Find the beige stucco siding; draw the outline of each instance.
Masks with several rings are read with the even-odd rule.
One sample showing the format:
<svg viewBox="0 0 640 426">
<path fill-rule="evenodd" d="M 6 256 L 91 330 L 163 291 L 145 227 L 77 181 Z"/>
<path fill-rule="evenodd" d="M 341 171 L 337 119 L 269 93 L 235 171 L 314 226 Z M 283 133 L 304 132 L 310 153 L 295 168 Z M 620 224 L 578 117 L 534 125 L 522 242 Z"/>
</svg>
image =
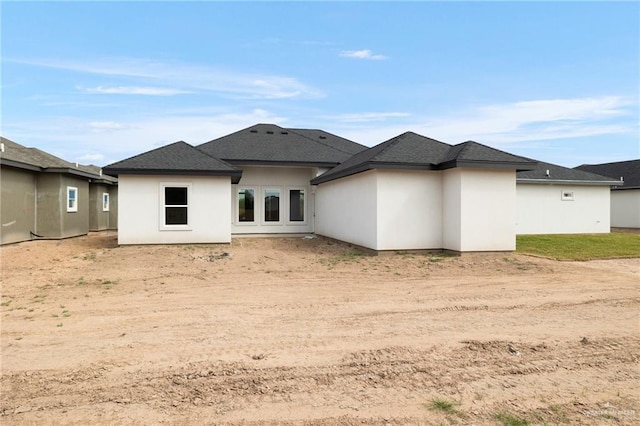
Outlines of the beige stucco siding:
<svg viewBox="0 0 640 426">
<path fill-rule="evenodd" d="M 0 244 L 4 244 L 29 240 L 31 231 L 35 231 L 35 208 L 36 186 L 36 175 L 31 172 L 19 169 L 8 167 L 2 167 L 0 174 L 0 184 L 2 197 L 0 200 L 0 219 L 1 223 L 0 232 Z"/>
<path fill-rule="evenodd" d="M 517 209 L 516 230 L 517 234 L 561 234 L 584 233 L 610 233 L 610 187 L 603 185 L 593 186 L 581 185 L 542 184 L 517 183 Z M 563 193 L 572 194 L 572 199 L 563 198 Z"/>
<path fill-rule="evenodd" d="M 231 241 L 231 184 L 230 177 L 186 176 L 154 176 L 120 175 L 118 183 L 118 240 L 120 244 L 211 243 L 227 243 Z M 165 226 L 163 218 L 163 192 L 165 186 L 174 187 L 188 187 L 188 226 Z"/>
<path fill-rule="evenodd" d="M 377 174 L 374 170 L 361 173 L 318 185 L 316 191 L 316 210 L 315 233 L 372 249 L 377 249 Z"/>
<path fill-rule="evenodd" d="M 88 234 L 89 226 L 89 207 L 88 203 L 89 193 L 89 184 L 85 179 L 54 173 L 43 173 L 38 175 L 37 184 L 36 234 L 46 238 L 64 238 Z M 74 187 L 78 189 L 77 211 L 73 212 L 67 211 L 67 187 Z"/>
<path fill-rule="evenodd" d="M 110 213 L 111 201 L 109 204 L 109 210 L 104 212 L 103 205 L 103 194 L 105 193 L 109 194 L 109 200 L 111 199 L 110 186 L 105 184 L 101 184 L 91 183 L 89 186 L 89 231 L 99 231 L 109 229 L 110 219 Z"/>
<path fill-rule="evenodd" d="M 615 227 L 632 228 L 640 228 L 640 189 L 628 189 L 624 190 L 619 190 L 611 191 L 611 226 Z"/>
<path fill-rule="evenodd" d="M 425 249 L 439 249 L 443 247 L 442 232 L 442 176 L 440 171 L 417 171 L 387 170 L 381 169 L 376 171 L 377 177 L 377 250 Z"/>
</svg>

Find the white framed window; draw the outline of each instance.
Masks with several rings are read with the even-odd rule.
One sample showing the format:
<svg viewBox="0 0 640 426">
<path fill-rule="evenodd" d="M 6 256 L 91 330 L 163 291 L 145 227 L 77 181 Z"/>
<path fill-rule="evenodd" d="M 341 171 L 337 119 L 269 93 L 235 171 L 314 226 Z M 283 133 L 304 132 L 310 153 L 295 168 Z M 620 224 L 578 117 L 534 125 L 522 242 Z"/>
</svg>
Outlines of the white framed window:
<svg viewBox="0 0 640 426">
<path fill-rule="evenodd" d="M 77 212 L 78 210 L 78 188 L 76 187 L 72 187 L 68 186 L 67 189 L 67 212 Z"/>
<path fill-rule="evenodd" d="M 574 201 L 574 192 L 572 191 L 562 191 L 561 196 L 561 200 L 564 201 Z"/>
<path fill-rule="evenodd" d="M 302 187 L 288 187 L 287 192 L 288 210 L 287 223 L 294 225 L 306 225 L 306 198 L 307 190 Z"/>
<path fill-rule="evenodd" d="M 191 184 L 177 183 L 164 183 L 160 185 L 160 197 L 161 201 L 160 216 L 160 228 L 164 230 L 181 230 L 190 229 L 189 212 L 189 205 L 191 188 Z"/>
<path fill-rule="evenodd" d="M 255 187 L 238 187 L 236 194 L 237 194 L 237 207 L 236 222 L 241 225 L 256 225 L 257 214 L 256 195 L 257 191 Z"/>
<path fill-rule="evenodd" d="M 108 212 L 109 210 L 109 193 L 103 193 L 102 196 L 102 211 L 104 212 Z"/>
<path fill-rule="evenodd" d="M 264 224 L 271 225 L 282 224 L 282 188 L 276 187 L 268 187 L 263 189 L 263 215 L 262 219 Z"/>
</svg>

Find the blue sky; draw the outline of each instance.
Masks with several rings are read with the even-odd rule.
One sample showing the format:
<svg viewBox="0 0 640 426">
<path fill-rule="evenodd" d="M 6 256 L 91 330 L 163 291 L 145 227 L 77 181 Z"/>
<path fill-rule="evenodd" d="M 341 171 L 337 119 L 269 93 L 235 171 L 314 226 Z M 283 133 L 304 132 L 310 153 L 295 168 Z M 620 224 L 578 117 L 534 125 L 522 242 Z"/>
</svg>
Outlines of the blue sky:
<svg viewBox="0 0 640 426">
<path fill-rule="evenodd" d="M 566 166 L 639 158 L 640 32 L 640 2 L 222 2 L 4 2 L 0 5 L 1 23 L 2 135 L 24 145 L 37 147 L 71 161 L 105 165 L 180 139 L 196 145 L 258 123 L 273 123 L 286 127 L 319 128 L 370 146 L 409 130 L 452 144 L 472 140 L 514 153 Z"/>
</svg>

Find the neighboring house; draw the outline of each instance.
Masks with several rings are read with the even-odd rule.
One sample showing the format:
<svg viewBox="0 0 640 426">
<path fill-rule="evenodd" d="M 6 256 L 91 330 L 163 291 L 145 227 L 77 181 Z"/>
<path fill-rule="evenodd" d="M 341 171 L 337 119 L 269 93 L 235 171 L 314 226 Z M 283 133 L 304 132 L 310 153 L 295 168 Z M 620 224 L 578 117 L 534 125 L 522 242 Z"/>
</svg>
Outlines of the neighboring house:
<svg viewBox="0 0 640 426">
<path fill-rule="evenodd" d="M 611 189 L 611 226 L 625 228 L 640 228 L 640 159 L 635 160 L 589 165 L 583 165 L 576 167 L 576 169 L 601 175 L 607 176 L 617 182 Z"/>
<path fill-rule="evenodd" d="M 0 190 L 0 243 L 5 244 L 38 238 L 57 239 L 87 234 L 91 230 L 115 229 L 117 211 L 116 178 L 103 175 L 97 166 L 84 166 L 71 163 L 35 148 L 29 148 L 4 138 L 0 138 L 0 165 L 1 169 Z"/>
<path fill-rule="evenodd" d="M 610 187 L 618 182 L 610 178 L 596 174 L 547 163 L 539 162 L 533 170 L 519 172 L 516 179 L 517 185 L 516 230 L 517 234 L 547 234 L 604 233 L 610 232 Z"/>
<path fill-rule="evenodd" d="M 121 244 L 158 243 L 230 242 L 232 234 L 291 233 L 316 233 L 377 250 L 428 249 L 448 249 L 457 251 L 514 250 L 515 244 L 516 171 L 534 169 L 535 162 L 473 142 L 467 142 L 453 146 L 412 133 L 406 133 L 370 149 L 321 130 L 287 129 L 267 124 L 260 124 L 195 147 L 180 141 L 104 167 L 105 173 L 119 177 L 119 240 Z"/>
</svg>

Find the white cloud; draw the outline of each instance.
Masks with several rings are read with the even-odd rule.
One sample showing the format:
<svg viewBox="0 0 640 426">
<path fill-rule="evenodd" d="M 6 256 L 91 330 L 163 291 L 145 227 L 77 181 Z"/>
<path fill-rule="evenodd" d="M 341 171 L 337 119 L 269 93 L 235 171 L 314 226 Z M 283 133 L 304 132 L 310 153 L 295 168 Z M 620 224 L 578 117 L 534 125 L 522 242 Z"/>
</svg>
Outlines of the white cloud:
<svg viewBox="0 0 640 426">
<path fill-rule="evenodd" d="M 128 58 L 108 58 L 92 61 L 52 60 L 26 60 L 6 59 L 8 61 L 35 66 L 66 70 L 74 72 L 114 77 L 133 81 L 137 84 L 115 88 L 123 92 L 134 87 L 148 89 L 146 94 L 165 95 L 177 93 L 158 93 L 157 84 L 174 88 L 165 90 L 188 92 L 213 92 L 232 98 L 260 99 L 303 98 L 317 98 L 325 96 L 322 92 L 301 82 L 293 77 L 268 74 L 252 74 L 206 66 Z M 104 90 L 113 90 L 113 88 L 100 88 Z"/>
<path fill-rule="evenodd" d="M 373 54 L 372 50 L 366 49 L 363 50 L 347 51 L 340 52 L 340 56 L 342 57 L 371 60 L 384 60 L 389 58 L 383 55 L 377 54 Z"/>
<path fill-rule="evenodd" d="M 135 95 L 162 96 L 168 96 L 191 93 L 191 92 L 185 90 L 156 87 L 125 86 L 110 87 L 96 86 L 98 87 L 86 88 L 77 87 L 77 89 L 85 93 L 98 94 L 112 94 Z"/>
<path fill-rule="evenodd" d="M 397 121 L 387 124 L 374 125 L 358 124 L 358 120 L 338 120 L 328 123 L 327 130 L 368 145 L 374 145 L 406 131 L 412 131 L 452 144 L 468 140 L 473 140 L 495 146 L 503 146 L 517 144 L 524 142 L 638 132 L 637 123 L 624 118 L 632 115 L 631 108 L 636 106 L 637 101 L 618 96 L 604 96 L 565 99 L 530 100 L 511 103 L 485 105 L 446 115 L 423 117 L 417 119 Z"/>
<path fill-rule="evenodd" d="M 347 123 L 367 122 L 382 121 L 393 118 L 407 117 L 411 114 L 402 112 L 366 112 L 364 113 L 356 113 L 336 115 L 327 116 L 326 118 L 340 122 Z"/>
</svg>

